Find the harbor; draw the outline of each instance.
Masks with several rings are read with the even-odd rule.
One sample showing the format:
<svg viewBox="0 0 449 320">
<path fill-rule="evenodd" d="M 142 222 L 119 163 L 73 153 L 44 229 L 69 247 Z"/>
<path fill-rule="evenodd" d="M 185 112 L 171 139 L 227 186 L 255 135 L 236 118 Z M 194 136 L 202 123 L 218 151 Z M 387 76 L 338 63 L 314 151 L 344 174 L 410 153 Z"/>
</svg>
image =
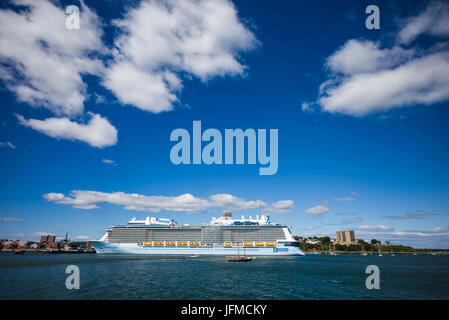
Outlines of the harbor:
<svg viewBox="0 0 449 320">
<path fill-rule="evenodd" d="M 63 254 L 49 255 L 34 253 L 27 253 L 23 255 L 0 254 L 0 299 L 138 299 L 172 300 L 225 299 L 344 299 L 449 299 L 449 257 L 426 255 L 367 256 L 355 255 L 316 255 L 273 257 L 260 257 L 248 263 L 240 263 L 228 262 L 225 256 L 184 256 L 116 255 Z M 367 275 L 364 270 L 370 265 L 377 265 L 380 270 L 380 290 L 366 290 L 365 283 Z M 80 271 L 80 290 L 67 290 L 65 286 L 67 275 L 65 271 L 68 265 L 77 265 Z"/>
<path fill-rule="evenodd" d="M 379 240 L 373 239 L 369 242 L 361 239 L 356 239 L 354 231 L 336 231 L 336 238 L 311 236 L 307 237 L 295 236 L 280 239 L 270 238 L 264 239 L 247 237 L 245 241 L 232 237 L 223 242 L 217 242 L 221 237 L 213 239 L 200 239 L 195 233 L 201 232 L 201 227 L 190 226 L 186 228 L 178 227 L 174 221 L 164 222 L 156 218 L 150 218 L 140 221 L 132 219 L 125 228 L 130 231 L 137 248 L 158 250 L 153 254 L 194 254 L 198 253 L 205 254 L 215 254 L 214 250 L 222 251 L 223 255 L 231 256 L 231 253 L 246 255 L 246 249 L 251 254 L 260 255 L 255 250 L 261 249 L 268 253 L 274 252 L 278 255 L 287 252 L 289 248 L 283 246 L 287 243 L 298 248 L 306 255 L 360 255 L 365 256 L 376 255 L 380 256 L 411 255 L 448 255 L 448 249 L 418 249 L 408 246 L 392 244 L 388 241 L 384 244 Z M 114 247 L 109 251 L 101 247 L 98 253 L 95 247 L 100 241 L 73 241 L 68 238 L 68 234 L 57 242 L 55 235 L 42 235 L 40 241 L 27 241 L 0 239 L 0 253 L 6 253 L 23 254 L 27 253 L 52 254 L 78 254 L 113 253 L 131 253 L 144 254 L 148 252 L 137 250 L 116 236 L 112 232 L 124 226 L 116 226 L 108 229 L 105 237 L 111 234 L 112 244 L 118 242 L 127 249 L 121 251 L 119 246 Z M 244 227 L 243 231 L 248 232 L 248 226 L 265 225 L 268 220 L 260 220 L 244 219 L 232 220 L 232 214 L 228 213 L 221 218 L 212 220 L 211 226 L 227 225 L 228 227 L 235 224 L 239 228 Z M 164 237 L 172 238 L 169 232 L 187 231 L 193 231 L 194 238 L 185 238 L 179 241 L 175 240 L 164 240 L 160 238 L 156 241 L 149 239 L 157 234 L 150 227 L 155 225 L 162 226 L 170 226 Z M 140 227 L 145 226 L 149 228 L 144 234 L 143 238 L 139 238 L 130 227 Z M 109 246 L 107 242 L 101 246 Z M 244 239 L 244 233 L 239 234 Z M 272 226 L 269 222 L 266 226 Z M 286 226 L 278 226 L 282 229 Z"/>
<path fill-rule="evenodd" d="M 0 239 L 0 253 L 29 254 L 29 253 L 48 254 L 95 254 L 96 251 L 88 241 L 73 241 L 68 238 L 68 232 L 64 238 L 58 241 L 56 240 L 56 236 L 52 235 L 45 235 L 41 236 L 40 241 L 26 241 L 14 240 Z"/>
</svg>

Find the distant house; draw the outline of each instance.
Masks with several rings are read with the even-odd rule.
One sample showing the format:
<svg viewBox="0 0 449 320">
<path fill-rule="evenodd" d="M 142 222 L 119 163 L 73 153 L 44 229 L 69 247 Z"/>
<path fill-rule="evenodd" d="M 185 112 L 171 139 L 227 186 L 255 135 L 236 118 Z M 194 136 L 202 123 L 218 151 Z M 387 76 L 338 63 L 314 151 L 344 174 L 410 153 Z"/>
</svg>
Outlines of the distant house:
<svg viewBox="0 0 449 320">
<path fill-rule="evenodd" d="M 71 249 L 74 250 L 85 250 L 89 248 L 89 245 L 87 241 L 80 241 L 78 242 L 71 242 L 70 245 Z"/>
<path fill-rule="evenodd" d="M 321 244 L 321 241 L 319 240 L 311 239 L 307 239 L 306 242 L 307 243 L 315 245 L 317 244 Z"/>
<path fill-rule="evenodd" d="M 45 246 L 46 249 L 57 249 L 59 248 L 59 244 L 57 243 L 46 243 Z"/>
<path fill-rule="evenodd" d="M 8 242 L 6 247 L 9 249 L 17 249 L 19 246 L 19 241 L 10 241 Z"/>
<path fill-rule="evenodd" d="M 3 240 L 1 243 L 2 248 L 7 249 L 5 248 L 9 248 L 10 244 L 12 241 L 7 240 Z"/>
</svg>

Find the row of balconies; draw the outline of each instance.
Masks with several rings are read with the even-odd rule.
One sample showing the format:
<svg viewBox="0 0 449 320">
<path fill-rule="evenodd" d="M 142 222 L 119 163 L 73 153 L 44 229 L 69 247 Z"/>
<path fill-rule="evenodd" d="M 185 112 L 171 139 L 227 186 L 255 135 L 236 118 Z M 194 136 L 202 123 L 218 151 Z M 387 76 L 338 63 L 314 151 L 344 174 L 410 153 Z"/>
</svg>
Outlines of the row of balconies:
<svg viewBox="0 0 449 320">
<path fill-rule="evenodd" d="M 197 241 L 147 241 L 149 242 L 144 242 L 140 245 L 149 246 L 197 246 L 204 245 L 204 243 Z M 211 245 L 229 247 L 235 246 L 256 247 L 265 247 L 263 246 L 274 247 L 276 242 L 258 242 L 254 241 L 252 242 L 242 242 L 238 243 L 234 242 L 214 243 L 208 245 Z"/>
</svg>

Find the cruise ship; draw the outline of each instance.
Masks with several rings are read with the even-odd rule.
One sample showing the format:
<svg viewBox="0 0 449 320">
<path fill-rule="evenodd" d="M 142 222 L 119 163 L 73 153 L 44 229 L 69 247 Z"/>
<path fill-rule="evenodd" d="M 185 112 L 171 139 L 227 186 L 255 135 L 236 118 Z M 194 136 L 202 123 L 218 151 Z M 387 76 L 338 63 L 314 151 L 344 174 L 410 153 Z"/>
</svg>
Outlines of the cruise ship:
<svg viewBox="0 0 449 320">
<path fill-rule="evenodd" d="M 134 218 L 126 224 L 107 228 L 105 234 L 99 241 L 90 241 L 98 254 L 139 254 L 162 255 L 216 255 L 235 256 L 239 255 L 258 256 L 281 256 L 304 255 L 298 243 L 292 236 L 289 228 L 283 224 L 272 223 L 267 215 L 258 215 L 254 220 L 252 217 L 246 218 L 242 215 L 240 219 L 233 219 L 231 212 L 226 212 L 221 218 L 212 218 L 211 223 L 196 225 L 178 225 L 175 220 L 150 217 L 140 221 Z"/>
</svg>

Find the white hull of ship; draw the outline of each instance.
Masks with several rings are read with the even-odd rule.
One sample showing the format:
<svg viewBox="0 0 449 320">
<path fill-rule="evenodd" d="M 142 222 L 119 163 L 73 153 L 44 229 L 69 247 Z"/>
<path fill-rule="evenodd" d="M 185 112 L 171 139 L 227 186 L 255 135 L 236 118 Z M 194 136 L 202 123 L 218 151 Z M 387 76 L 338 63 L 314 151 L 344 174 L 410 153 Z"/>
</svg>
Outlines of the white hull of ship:
<svg viewBox="0 0 449 320">
<path fill-rule="evenodd" d="M 160 255 L 210 255 L 233 256 L 241 255 L 254 256 L 302 256 L 305 254 L 297 247 L 244 247 L 204 246 L 145 246 L 134 244 L 110 243 L 106 241 L 90 241 L 98 254 L 137 254 Z"/>
</svg>

